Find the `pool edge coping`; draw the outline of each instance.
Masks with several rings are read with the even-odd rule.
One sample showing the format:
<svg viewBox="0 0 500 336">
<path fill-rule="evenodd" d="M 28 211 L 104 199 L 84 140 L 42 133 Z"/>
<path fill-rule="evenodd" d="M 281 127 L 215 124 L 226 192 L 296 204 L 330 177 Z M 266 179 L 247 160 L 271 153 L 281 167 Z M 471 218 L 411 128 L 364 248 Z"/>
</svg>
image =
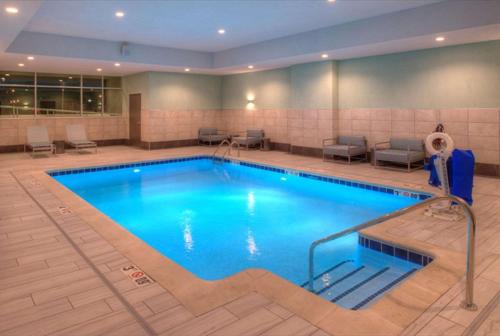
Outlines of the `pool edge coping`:
<svg viewBox="0 0 500 336">
<path fill-rule="evenodd" d="M 328 332 L 339 334 L 352 333 L 352 329 L 341 329 L 342 325 L 352 326 L 352 322 L 359 324 L 360 318 L 365 321 L 367 325 L 358 327 L 368 332 L 375 327 L 392 334 L 400 331 L 410 324 L 442 294 L 459 281 L 463 273 L 462 254 L 408 238 L 401 242 L 401 237 L 393 236 L 387 233 L 384 228 L 390 227 L 391 221 L 380 224 L 375 228 L 365 229 L 362 233 L 373 238 L 394 243 L 418 251 L 422 251 L 434 257 L 433 263 L 422 269 L 368 308 L 354 312 L 333 304 L 265 270 L 249 269 L 219 281 L 206 281 L 198 278 L 166 257 L 160 254 L 89 204 L 71 191 L 42 171 L 33 171 L 33 176 L 58 197 L 64 204 L 70 204 L 70 208 L 90 225 L 119 252 L 136 263 L 181 301 L 195 316 L 207 312 L 253 291 L 258 292 Z M 421 297 L 419 293 L 435 299 L 427 303 L 418 302 L 414 309 L 404 309 L 399 305 L 394 313 L 387 315 L 387 307 L 391 307 L 390 302 L 400 298 L 408 299 L 408 293 L 413 293 L 417 302 Z M 426 284 L 435 282 L 431 275 L 436 272 L 448 274 L 445 285 L 430 289 L 426 288 Z M 178 276 L 182 273 L 183 281 L 173 280 L 167 269 Z"/>
</svg>

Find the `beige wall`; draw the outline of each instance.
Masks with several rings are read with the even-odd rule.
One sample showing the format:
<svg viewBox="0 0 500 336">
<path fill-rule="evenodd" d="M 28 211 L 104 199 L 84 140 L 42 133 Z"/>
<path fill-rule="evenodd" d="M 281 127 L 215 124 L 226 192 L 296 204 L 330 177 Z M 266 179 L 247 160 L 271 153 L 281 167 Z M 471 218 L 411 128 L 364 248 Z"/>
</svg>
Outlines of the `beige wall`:
<svg viewBox="0 0 500 336">
<path fill-rule="evenodd" d="M 65 125 L 70 124 L 84 124 L 86 128 L 88 137 L 93 140 L 123 139 L 127 138 L 127 122 L 125 118 L 119 117 L 40 117 L 36 119 L 31 118 L 9 119 L 0 119 L 0 146 L 18 145 L 27 143 L 26 134 L 28 125 L 45 125 L 48 129 L 50 140 L 66 140 Z"/>
</svg>

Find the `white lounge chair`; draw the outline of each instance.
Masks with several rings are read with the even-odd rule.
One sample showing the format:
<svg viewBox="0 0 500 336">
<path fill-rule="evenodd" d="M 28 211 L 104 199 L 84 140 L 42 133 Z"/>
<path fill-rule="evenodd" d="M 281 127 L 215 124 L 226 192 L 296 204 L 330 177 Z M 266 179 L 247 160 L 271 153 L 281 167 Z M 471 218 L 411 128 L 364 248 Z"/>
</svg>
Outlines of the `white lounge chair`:
<svg viewBox="0 0 500 336">
<path fill-rule="evenodd" d="M 24 151 L 26 152 L 26 148 L 30 148 L 32 151 L 32 155 L 38 152 L 44 152 L 49 151 L 53 154 L 55 154 L 55 147 L 53 143 L 49 139 L 47 128 L 44 126 L 28 126 L 27 131 L 27 143 L 24 147 Z"/>
<path fill-rule="evenodd" d="M 97 143 L 88 139 L 84 126 L 80 124 L 74 124 L 72 125 L 66 125 L 66 129 L 67 143 L 72 147 L 78 150 L 88 148 L 94 148 L 97 154 Z"/>
</svg>

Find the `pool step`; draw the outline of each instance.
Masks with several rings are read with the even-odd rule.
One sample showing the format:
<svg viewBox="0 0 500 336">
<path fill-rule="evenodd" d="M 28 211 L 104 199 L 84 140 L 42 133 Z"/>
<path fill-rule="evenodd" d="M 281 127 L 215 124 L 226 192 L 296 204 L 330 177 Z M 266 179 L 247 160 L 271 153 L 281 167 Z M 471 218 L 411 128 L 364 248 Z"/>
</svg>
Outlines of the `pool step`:
<svg viewBox="0 0 500 336">
<path fill-rule="evenodd" d="M 361 264 L 357 264 L 352 260 L 345 260 L 318 275 L 314 279 L 314 284 L 315 294 L 319 295 L 325 299 L 350 309 L 357 310 L 365 307 L 412 274 L 418 268 L 413 268 L 407 271 L 403 271 L 389 266 Z M 307 288 L 308 281 L 301 286 Z"/>
</svg>

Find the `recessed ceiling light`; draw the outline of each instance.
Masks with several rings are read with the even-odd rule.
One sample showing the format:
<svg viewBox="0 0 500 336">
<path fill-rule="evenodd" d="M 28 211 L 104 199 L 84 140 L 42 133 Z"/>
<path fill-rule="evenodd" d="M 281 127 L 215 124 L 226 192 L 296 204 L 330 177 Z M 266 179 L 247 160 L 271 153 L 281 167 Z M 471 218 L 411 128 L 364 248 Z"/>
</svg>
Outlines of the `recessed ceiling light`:
<svg viewBox="0 0 500 336">
<path fill-rule="evenodd" d="M 439 36 L 434 39 L 438 42 L 441 42 L 445 40 L 445 37 L 441 36 Z"/>
<path fill-rule="evenodd" d="M 18 9 L 15 7 L 6 7 L 5 10 L 7 13 L 12 14 L 16 14 L 18 13 Z"/>
<path fill-rule="evenodd" d="M 114 66 L 116 67 L 118 67 L 122 64 L 119 63 L 115 63 Z"/>
<path fill-rule="evenodd" d="M 327 54 L 322 54 L 321 57 L 323 58 L 327 58 L 330 56 Z"/>
<path fill-rule="evenodd" d="M 252 65 L 248 65 L 248 69 L 252 69 L 255 67 Z"/>
<path fill-rule="evenodd" d="M 101 72 L 103 70 L 101 68 L 97 68 L 96 70 L 97 72 Z"/>
<path fill-rule="evenodd" d="M 336 0 L 327 0 L 327 2 L 332 3 L 336 2 Z"/>
<path fill-rule="evenodd" d="M 222 35 L 226 33 L 225 29 L 217 29 L 219 30 L 216 32 L 219 32 L 217 33 Z"/>
<path fill-rule="evenodd" d="M 23 67 L 26 65 L 23 63 L 19 63 L 18 65 L 19 67 Z"/>
<path fill-rule="evenodd" d="M 191 69 L 189 68 L 185 68 L 184 71 L 186 72 L 190 72 Z"/>
<path fill-rule="evenodd" d="M 31 61 L 33 61 L 35 58 L 32 56 L 28 56 L 27 59 Z"/>
<path fill-rule="evenodd" d="M 69 76 L 68 79 L 70 79 L 70 80 L 74 78 L 71 76 Z"/>
<path fill-rule="evenodd" d="M 125 13 L 121 11 L 117 11 L 116 13 L 115 11 L 115 16 L 121 18 L 125 16 Z"/>
</svg>

